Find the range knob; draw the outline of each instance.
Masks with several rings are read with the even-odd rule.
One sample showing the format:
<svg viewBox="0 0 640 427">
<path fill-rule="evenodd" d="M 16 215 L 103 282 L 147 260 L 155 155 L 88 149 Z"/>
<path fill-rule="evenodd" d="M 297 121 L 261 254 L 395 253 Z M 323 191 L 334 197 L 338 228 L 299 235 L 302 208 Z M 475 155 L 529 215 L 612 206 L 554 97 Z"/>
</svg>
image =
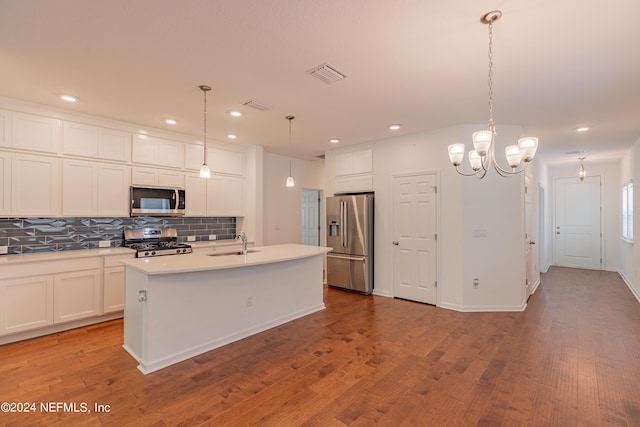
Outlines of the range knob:
<svg viewBox="0 0 640 427">
<path fill-rule="evenodd" d="M 156 255 L 156 251 L 152 251 L 151 254 L 151 256 L 155 256 Z"/>
<path fill-rule="evenodd" d="M 179 250 L 178 248 L 176 251 L 177 254 L 180 254 L 181 252 L 180 248 Z"/>
<path fill-rule="evenodd" d="M 144 256 L 149 256 L 149 252 L 148 251 L 144 253 Z"/>
</svg>

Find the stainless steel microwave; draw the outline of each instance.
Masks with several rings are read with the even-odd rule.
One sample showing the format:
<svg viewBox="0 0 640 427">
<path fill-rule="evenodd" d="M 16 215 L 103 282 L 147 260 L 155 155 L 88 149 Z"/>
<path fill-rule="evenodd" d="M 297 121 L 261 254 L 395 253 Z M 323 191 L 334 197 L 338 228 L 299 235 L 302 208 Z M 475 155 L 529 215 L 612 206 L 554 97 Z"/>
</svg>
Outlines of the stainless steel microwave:
<svg viewBox="0 0 640 427">
<path fill-rule="evenodd" d="M 152 187 L 130 186 L 130 198 L 131 202 L 130 209 L 130 216 L 185 216 L 185 190 L 178 188 Z"/>
</svg>

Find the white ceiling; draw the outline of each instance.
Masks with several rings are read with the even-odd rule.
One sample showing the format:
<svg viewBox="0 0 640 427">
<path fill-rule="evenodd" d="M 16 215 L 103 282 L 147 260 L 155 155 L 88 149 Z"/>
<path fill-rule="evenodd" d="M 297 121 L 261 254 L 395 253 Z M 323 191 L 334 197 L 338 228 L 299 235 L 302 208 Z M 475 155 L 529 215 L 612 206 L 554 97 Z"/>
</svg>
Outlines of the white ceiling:
<svg viewBox="0 0 640 427">
<path fill-rule="evenodd" d="M 341 138 L 341 146 L 466 123 L 484 124 L 487 120 L 487 27 L 478 21 L 484 13 L 498 8 L 504 15 L 494 26 L 494 116 L 497 125 L 521 125 L 528 135 L 540 137 L 539 153 L 552 164 L 575 160 L 578 156 L 563 153 L 581 151 L 593 162 L 621 156 L 640 136 L 640 2 L 636 0 L 419 0 L 180 0 L 0 0 L 0 95 L 202 137 L 202 93 L 197 86 L 204 83 L 214 87 L 208 96 L 208 139 L 226 141 L 228 132 L 239 135 L 235 143 L 264 145 L 269 152 L 288 154 L 288 115 L 292 115 L 293 156 L 310 159 L 334 147 L 328 140 L 333 137 Z M 329 85 L 310 76 L 307 71 L 326 62 L 349 76 L 345 80 Z M 272 106 L 269 111 L 259 111 L 240 105 L 250 99 Z M 56 96 L 66 92 L 80 97 L 79 103 L 64 105 Z M 572 129 L 585 125 L 594 126 L 590 132 L 578 134 Z M 245 115 L 233 119 L 227 112 L 239 108 Z M 403 123 L 401 130 L 393 132 L 386 127 L 392 123 Z M 179 123 L 172 127 L 163 121 L 174 117 Z"/>
</svg>

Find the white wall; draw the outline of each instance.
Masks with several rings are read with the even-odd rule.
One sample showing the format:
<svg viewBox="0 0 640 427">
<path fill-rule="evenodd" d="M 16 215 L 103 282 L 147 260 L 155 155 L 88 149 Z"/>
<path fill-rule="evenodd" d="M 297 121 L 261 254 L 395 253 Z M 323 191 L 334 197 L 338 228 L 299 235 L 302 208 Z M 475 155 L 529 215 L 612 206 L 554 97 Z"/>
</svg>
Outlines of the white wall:
<svg viewBox="0 0 640 427">
<path fill-rule="evenodd" d="M 393 253 L 392 236 L 393 198 L 392 181 L 394 175 L 421 172 L 434 172 L 439 174 L 440 186 L 438 191 L 439 205 L 438 306 L 464 311 L 521 310 L 524 303 L 524 255 L 523 246 L 524 224 L 522 190 L 522 177 L 498 178 L 492 170 L 488 179 L 464 178 L 457 174 L 448 159 L 447 145 L 462 141 L 470 143 L 471 134 L 484 125 L 465 125 L 408 135 L 362 144 L 362 147 L 373 147 L 375 206 L 375 294 L 393 296 Z M 327 195 L 333 193 L 333 176 L 335 157 L 338 153 L 355 150 L 357 146 L 326 152 Z M 522 134 L 520 127 L 511 126 L 498 128 L 499 138 L 503 141 L 515 142 Z M 487 238 L 473 238 L 473 230 L 487 230 Z M 480 278 L 480 287 L 473 289 L 473 277 Z M 497 150 L 499 159 L 504 159 L 502 148 Z"/>
<path fill-rule="evenodd" d="M 640 251 L 637 247 L 637 243 L 630 243 L 618 238 L 620 251 L 620 273 L 623 278 L 637 299 L 640 301 L 640 281 L 638 275 L 638 265 L 640 265 Z M 621 194 L 622 185 L 628 181 L 633 180 L 636 187 L 640 181 L 640 137 L 622 160 L 620 170 L 620 179 L 617 185 L 617 191 Z M 640 225 L 640 192 L 636 188 L 634 192 L 634 229 L 637 230 Z M 637 239 L 638 233 L 634 231 L 634 240 Z"/>
<path fill-rule="evenodd" d="M 621 210 L 620 161 L 616 162 L 597 164 L 590 164 L 587 159 L 584 164 L 588 176 L 600 176 L 602 186 L 601 190 L 603 247 L 602 246 L 603 268 L 610 271 L 620 271 L 620 220 Z M 551 202 L 549 206 L 553 209 L 555 197 L 554 180 L 560 178 L 577 177 L 579 162 L 575 161 L 575 165 L 561 167 L 549 168 L 549 174 L 551 189 Z M 550 228 L 555 229 L 553 221 Z M 554 217 L 552 209 L 552 221 Z"/>
<path fill-rule="evenodd" d="M 264 153 L 263 181 L 262 185 L 264 197 L 263 201 L 264 225 L 263 229 L 264 245 L 271 245 L 289 243 L 302 243 L 301 206 L 301 192 L 302 188 L 323 190 L 324 186 L 324 164 L 320 161 L 309 161 L 297 159 L 292 159 L 292 172 L 295 182 L 295 187 L 291 188 L 285 187 L 285 181 L 289 172 L 289 157 L 268 153 Z"/>
</svg>

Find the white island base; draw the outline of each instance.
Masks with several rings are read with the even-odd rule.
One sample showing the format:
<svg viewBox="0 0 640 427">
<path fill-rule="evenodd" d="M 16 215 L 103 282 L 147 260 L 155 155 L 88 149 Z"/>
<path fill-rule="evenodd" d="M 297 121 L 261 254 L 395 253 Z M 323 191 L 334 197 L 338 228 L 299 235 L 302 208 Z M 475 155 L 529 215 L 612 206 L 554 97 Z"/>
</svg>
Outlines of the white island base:
<svg viewBox="0 0 640 427">
<path fill-rule="evenodd" d="M 124 347 L 139 363 L 138 368 L 144 375 L 216 348 L 323 309 L 323 256 L 332 249 L 299 245 L 280 245 L 251 249 L 258 251 L 244 255 L 214 256 L 195 254 L 131 260 L 125 261 L 125 276 Z"/>
</svg>

